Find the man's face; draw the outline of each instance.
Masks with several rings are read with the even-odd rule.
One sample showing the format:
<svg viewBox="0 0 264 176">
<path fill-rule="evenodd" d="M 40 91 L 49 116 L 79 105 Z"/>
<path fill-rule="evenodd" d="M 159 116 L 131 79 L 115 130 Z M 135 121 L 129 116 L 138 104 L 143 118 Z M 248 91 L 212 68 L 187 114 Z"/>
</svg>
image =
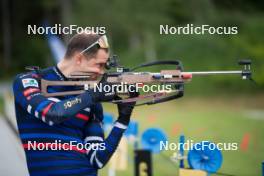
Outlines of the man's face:
<svg viewBox="0 0 264 176">
<path fill-rule="evenodd" d="M 96 75 L 100 75 L 105 73 L 105 65 L 109 57 L 109 53 L 107 52 L 103 49 L 99 49 L 97 53 L 94 57 L 88 58 L 84 55 L 82 55 L 82 60 L 80 64 L 80 71 L 86 72 L 90 72 L 95 74 Z"/>
</svg>

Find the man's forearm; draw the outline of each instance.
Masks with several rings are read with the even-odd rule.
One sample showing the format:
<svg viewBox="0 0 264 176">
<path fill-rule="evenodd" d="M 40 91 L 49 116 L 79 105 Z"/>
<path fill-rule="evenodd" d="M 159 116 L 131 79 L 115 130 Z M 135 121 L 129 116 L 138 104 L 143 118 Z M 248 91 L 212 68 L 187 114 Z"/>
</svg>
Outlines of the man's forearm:
<svg viewBox="0 0 264 176">
<path fill-rule="evenodd" d="M 90 159 L 90 164 L 93 165 L 98 168 L 102 168 L 109 160 L 117 148 L 125 130 L 126 130 L 127 126 L 117 121 L 116 121 L 113 128 L 112 129 L 108 136 L 104 141 L 103 138 L 99 136 L 94 137 L 94 138 L 90 136 L 86 139 L 91 139 L 92 140 L 87 140 L 85 141 L 88 142 L 93 142 L 97 144 L 101 144 L 103 143 L 105 147 L 102 149 L 92 150 L 88 151 L 88 156 Z M 91 141 L 93 140 L 92 139 L 96 139 L 98 141 Z"/>
</svg>

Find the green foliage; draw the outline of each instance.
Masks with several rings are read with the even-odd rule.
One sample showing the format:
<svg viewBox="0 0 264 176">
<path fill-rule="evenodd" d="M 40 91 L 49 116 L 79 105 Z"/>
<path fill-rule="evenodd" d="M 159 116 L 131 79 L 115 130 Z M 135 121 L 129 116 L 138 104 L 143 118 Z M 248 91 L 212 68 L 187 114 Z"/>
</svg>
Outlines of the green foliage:
<svg viewBox="0 0 264 176">
<path fill-rule="evenodd" d="M 235 92 L 243 86 L 243 92 L 251 93 L 261 91 L 264 87 L 264 40 L 262 32 L 264 28 L 263 18 L 264 14 L 262 10 L 263 2 L 259 1 L 222 1 L 202 0 L 198 2 L 194 0 L 172 0 L 154 1 L 104 0 L 100 1 L 92 0 L 88 1 L 82 0 L 67 1 L 69 7 L 66 12 L 67 16 L 63 16 L 63 9 L 66 2 L 62 1 L 46 1 L 18 2 L 14 3 L 14 8 L 21 7 L 16 11 L 12 11 L 17 18 L 13 23 L 12 36 L 12 66 L 8 68 L 4 68 L 0 71 L 1 77 L 9 77 L 23 70 L 25 65 L 39 65 L 43 67 L 53 65 L 50 55 L 50 51 L 43 35 L 30 36 L 26 35 L 26 25 L 31 24 L 35 24 L 40 25 L 45 18 L 51 23 L 63 23 L 76 24 L 84 27 L 89 26 L 106 26 L 107 34 L 110 39 L 112 52 L 119 55 L 123 64 L 130 67 L 147 61 L 158 59 L 180 59 L 184 62 L 185 70 L 200 70 L 227 69 L 240 68 L 235 66 L 238 59 L 245 58 L 251 58 L 253 62 L 254 78 L 260 86 L 254 87 L 232 77 L 220 77 L 200 78 L 193 82 L 193 92 L 198 85 L 202 90 L 210 89 L 214 90 L 218 87 L 233 90 Z M 213 26 L 238 26 L 239 32 L 237 35 L 159 35 L 159 24 L 168 24 L 172 26 L 182 26 L 188 23 L 192 23 L 198 25 L 205 24 L 209 24 Z M 160 69 L 160 67 L 154 69 Z"/>
</svg>

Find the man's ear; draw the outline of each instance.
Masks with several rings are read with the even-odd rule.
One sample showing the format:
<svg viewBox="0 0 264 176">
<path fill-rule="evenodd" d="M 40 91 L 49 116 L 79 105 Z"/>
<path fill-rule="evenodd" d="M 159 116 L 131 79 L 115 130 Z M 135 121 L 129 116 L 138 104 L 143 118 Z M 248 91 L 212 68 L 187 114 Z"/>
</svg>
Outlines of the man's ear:
<svg viewBox="0 0 264 176">
<path fill-rule="evenodd" d="M 79 65 L 81 64 L 83 57 L 84 56 L 80 53 L 79 53 L 75 55 L 74 59 L 76 64 Z"/>
</svg>

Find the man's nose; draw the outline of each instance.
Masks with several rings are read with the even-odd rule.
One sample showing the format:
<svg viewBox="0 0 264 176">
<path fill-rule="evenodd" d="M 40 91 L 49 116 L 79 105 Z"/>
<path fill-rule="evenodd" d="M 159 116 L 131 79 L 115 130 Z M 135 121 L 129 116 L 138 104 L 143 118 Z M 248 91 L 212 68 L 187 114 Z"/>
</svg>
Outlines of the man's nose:
<svg viewBox="0 0 264 176">
<path fill-rule="evenodd" d="M 104 74 L 105 72 L 105 70 L 103 69 L 101 69 L 99 74 Z"/>
</svg>

